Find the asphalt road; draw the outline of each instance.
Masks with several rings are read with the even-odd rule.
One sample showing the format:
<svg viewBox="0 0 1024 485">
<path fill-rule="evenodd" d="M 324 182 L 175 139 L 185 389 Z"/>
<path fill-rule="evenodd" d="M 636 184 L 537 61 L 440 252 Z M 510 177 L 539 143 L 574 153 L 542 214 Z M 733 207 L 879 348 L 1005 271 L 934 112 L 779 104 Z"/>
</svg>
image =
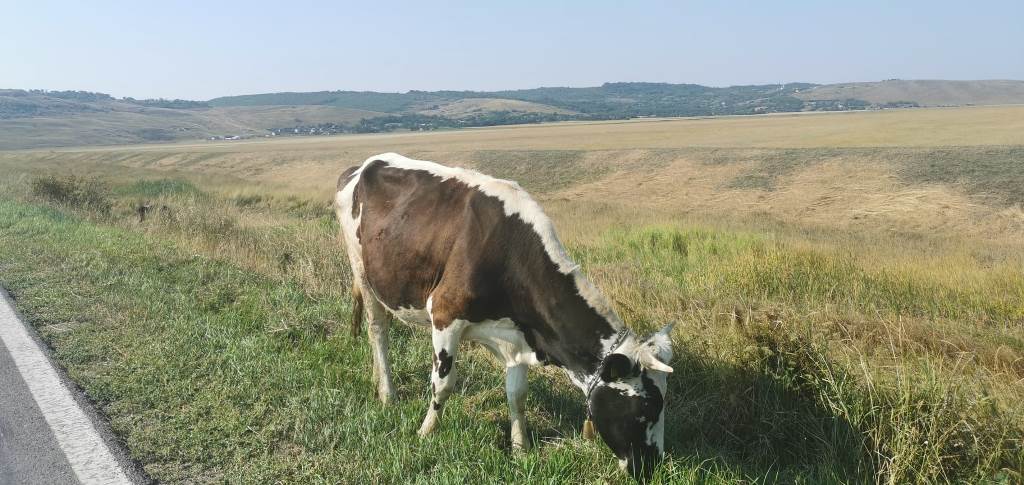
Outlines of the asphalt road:
<svg viewBox="0 0 1024 485">
<path fill-rule="evenodd" d="M 32 330 L 17 317 L 5 292 L 0 289 L 0 485 L 126 484 L 150 482 L 136 464 L 132 462 L 85 397 L 50 360 L 45 347 Z"/>
<path fill-rule="evenodd" d="M 44 416 L 35 401 L 5 346 L 0 353 L 0 484 L 11 484 L 48 483 L 56 485 L 78 483 Z"/>
</svg>

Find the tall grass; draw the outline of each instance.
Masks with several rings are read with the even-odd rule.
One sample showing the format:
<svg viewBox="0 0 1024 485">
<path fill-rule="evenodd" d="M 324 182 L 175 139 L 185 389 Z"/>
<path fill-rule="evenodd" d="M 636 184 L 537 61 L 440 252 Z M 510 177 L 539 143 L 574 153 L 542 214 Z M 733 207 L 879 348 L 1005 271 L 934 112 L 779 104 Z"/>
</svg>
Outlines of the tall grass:
<svg viewBox="0 0 1024 485">
<path fill-rule="evenodd" d="M 673 295 L 690 302 L 725 298 L 753 302 L 776 302 L 798 311 L 807 311 L 824 305 L 842 311 L 855 311 L 887 317 L 900 316 L 971 321 L 997 327 L 1017 327 L 1024 323 L 1024 273 L 1009 264 L 990 268 L 968 286 L 959 279 L 939 278 L 911 267 L 864 268 L 850 255 L 832 250 L 768 239 L 752 233 L 726 232 L 698 228 L 647 227 L 640 229 L 611 230 L 594 248 L 584 248 L 574 254 L 588 265 L 627 267 L 630 271 L 619 274 L 631 277 L 614 293 L 644 291 Z"/>
<path fill-rule="evenodd" d="M 1018 267 L 988 272 L 969 288 L 921 272 L 862 266 L 849 254 L 747 233 L 674 226 L 612 230 L 593 245 L 575 248 L 574 255 L 612 296 L 625 317 L 641 327 L 654 328 L 664 319 L 683 322 L 677 344 L 691 352 L 707 352 L 746 371 L 765 374 L 786 393 L 768 393 L 769 403 L 755 390 L 754 402 L 742 401 L 760 412 L 780 405 L 772 399 L 803 400 L 810 410 L 776 409 L 782 416 L 765 417 L 754 411 L 757 419 L 781 426 L 782 430 L 754 431 L 762 440 L 751 453 L 779 450 L 798 442 L 836 456 L 847 472 L 870 473 L 879 481 L 891 483 L 1004 480 L 1020 480 L 1024 408 L 1012 402 L 1022 396 L 1014 387 L 1024 375 L 1021 323 L 1024 319 L 1024 278 Z M 731 443 L 721 436 L 750 436 L 751 416 L 726 412 L 709 427 L 705 416 L 699 420 L 708 440 L 728 442 L 727 448 L 743 450 L 752 443 Z M 715 397 L 727 384 L 719 383 L 704 400 L 721 400 L 710 407 L 717 411 L 730 410 L 730 393 Z M 676 395 L 686 395 L 691 382 L 684 376 L 691 370 L 684 365 L 671 381 Z M 966 336 L 977 338 L 951 354 L 946 347 L 931 347 L 933 337 L 961 343 Z M 772 451 L 771 462 L 785 457 Z M 796 412 L 795 423 L 783 416 Z"/>
</svg>

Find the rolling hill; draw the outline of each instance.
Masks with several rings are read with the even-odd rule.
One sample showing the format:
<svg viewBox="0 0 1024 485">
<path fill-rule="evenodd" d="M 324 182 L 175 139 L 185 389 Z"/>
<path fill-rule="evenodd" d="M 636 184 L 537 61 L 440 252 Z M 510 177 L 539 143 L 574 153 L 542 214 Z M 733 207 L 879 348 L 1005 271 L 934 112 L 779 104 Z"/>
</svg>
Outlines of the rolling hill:
<svg viewBox="0 0 1024 485">
<path fill-rule="evenodd" d="M 406 93 L 385 93 L 341 91 L 306 93 L 274 93 L 216 98 L 208 102 L 212 106 L 304 105 L 326 105 L 375 110 L 394 114 L 421 111 L 466 100 L 496 99 L 517 101 L 528 103 L 501 107 L 500 111 L 545 112 L 549 113 L 570 111 L 585 119 L 616 119 L 643 116 L 692 116 L 738 114 L 780 111 L 799 111 L 804 103 L 791 95 L 816 85 L 804 83 L 794 83 L 779 85 L 735 86 L 719 88 L 690 84 L 628 82 L 624 83 L 608 83 L 595 87 L 546 87 L 530 89 L 488 92 L 466 91 L 410 91 Z"/>
<path fill-rule="evenodd" d="M 222 97 L 207 101 L 118 99 L 101 92 L 0 89 L 0 150 L 90 145 L 108 145 L 216 138 L 243 138 L 286 135 L 319 135 L 441 129 L 573 120 L 599 120 L 659 117 L 737 115 L 805 111 L 829 111 L 916 107 L 1009 104 L 1024 103 L 1024 81 L 889 81 L 822 85 L 803 83 L 718 87 L 689 84 L 644 83 L 608 83 L 593 87 L 554 87 L 488 92 L 466 91 L 411 91 L 404 93 L 338 91 L 269 93 Z"/>
<path fill-rule="evenodd" d="M 921 107 L 945 106 L 1019 104 L 1024 102 L 1024 81 L 1004 80 L 970 81 L 919 80 L 893 80 L 877 82 L 849 83 L 817 86 L 794 95 L 804 101 L 847 99 L 863 100 L 876 105 L 906 102 L 915 103 Z"/>
<path fill-rule="evenodd" d="M 203 102 L 175 100 L 147 100 L 117 99 L 101 93 L 0 90 L 0 149 L 14 149 L 93 145 L 108 145 L 174 141 L 230 136 L 265 136 L 269 127 L 288 125 L 333 122 L 350 122 L 380 116 L 385 113 L 335 106 L 300 106 L 212 107 Z"/>
</svg>

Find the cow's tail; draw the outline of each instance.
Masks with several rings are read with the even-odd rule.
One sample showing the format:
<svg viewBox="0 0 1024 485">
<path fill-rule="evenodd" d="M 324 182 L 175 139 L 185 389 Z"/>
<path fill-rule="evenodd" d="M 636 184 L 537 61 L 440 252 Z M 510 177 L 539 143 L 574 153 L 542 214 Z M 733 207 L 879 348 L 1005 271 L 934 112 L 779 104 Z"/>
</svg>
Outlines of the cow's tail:
<svg viewBox="0 0 1024 485">
<path fill-rule="evenodd" d="M 353 338 L 358 338 L 361 332 L 362 324 L 364 316 L 364 302 L 362 292 L 357 282 L 358 274 L 356 274 L 356 267 L 353 263 L 352 270 L 354 279 L 351 290 L 351 294 L 353 298 L 353 302 L 351 320 L 351 334 Z M 337 191 L 342 191 L 356 171 L 359 170 L 360 166 L 353 166 L 343 171 L 337 182 Z M 342 211 L 348 210 L 337 196 L 335 199 L 337 205 L 339 222 L 340 227 L 342 224 L 341 217 L 347 217 Z M 354 250 L 349 247 L 348 251 Z"/>
<path fill-rule="evenodd" d="M 364 312 L 364 306 L 363 295 L 358 285 L 353 284 L 352 289 L 353 304 L 351 326 L 351 333 L 353 338 L 358 338 L 361 332 L 362 323 Z"/>
</svg>

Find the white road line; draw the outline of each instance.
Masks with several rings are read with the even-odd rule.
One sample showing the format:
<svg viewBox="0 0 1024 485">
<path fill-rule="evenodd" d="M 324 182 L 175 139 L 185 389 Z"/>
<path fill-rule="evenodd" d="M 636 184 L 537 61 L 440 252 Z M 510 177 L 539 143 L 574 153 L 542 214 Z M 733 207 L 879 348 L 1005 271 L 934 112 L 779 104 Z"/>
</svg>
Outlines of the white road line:
<svg viewBox="0 0 1024 485">
<path fill-rule="evenodd" d="M 18 318 L 2 293 L 0 293 L 0 340 L 7 349 L 56 438 L 58 443 L 79 481 L 85 485 L 132 484 L 93 426 L 90 420 L 80 408 L 41 349 L 37 345 Z"/>
</svg>

